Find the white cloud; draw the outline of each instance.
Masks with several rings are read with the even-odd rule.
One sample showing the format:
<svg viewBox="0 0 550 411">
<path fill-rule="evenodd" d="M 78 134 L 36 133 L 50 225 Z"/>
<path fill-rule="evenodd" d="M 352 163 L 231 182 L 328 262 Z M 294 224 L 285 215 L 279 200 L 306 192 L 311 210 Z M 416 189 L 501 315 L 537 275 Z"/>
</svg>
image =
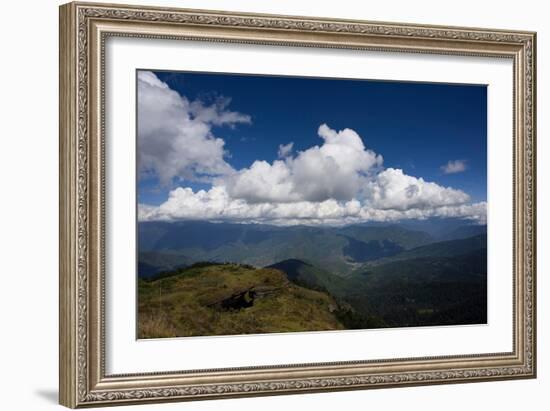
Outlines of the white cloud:
<svg viewBox="0 0 550 411">
<path fill-rule="evenodd" d="M 366 149 L 359 135 L 351 129 L 345 129 L 338 132 L 323 124 L 318 128 L 318 134 L 324 142 L 321 146 L 316 145 L 291 157 L 288 149 L 279 148 L 279 152 L 286 151 L 284 158 L 270 163 L 263 161 L 256 161 L 248 168 L 243 169 L 236 173 L 224 176 L 216 181 L 216 185 L 224 185 L 231 197 L 245 200 L 252 203 L 265 202 L 288 202 L 307 201 L 320 202 L 330 199 L 341 201 L 349 201 L 356 197 L 371 174 L 383 164 L 383 157 L 370 150 Z"/>
<path fill-rule="evenodd" d="M 404 174 L 402 170 L 392 168 L 382 169 L 382 157 L 364 147 L 362 140 L 353 130 L 346 129 L 338 132 L 323 124 L 319 129 L 319 135 L 324 141 L 323 146 L 314 146 L 291 157 L 291 150 L 285 150 L 285 158 L 271 162 L 255 161 L 250 167 L 216 178 L 211 189 L 194 192 L 191 188 L 180 187 L 171 191 L 166 202 L 157 207 L 139 205 L 139 219 L 143 221 L 150 220 L 174 220 L 197 219 L 267 223 L 282 225 L 305 224 L 324 224 L 339 225 L 372 221 L 393 221 L 405 219 L 423 219 L 431 217 L 461 217 L 485 223 L 487 206 L 485 202 L 470 204 L 470 198 L 465 192 Z"/>
<path fill-rule="evenodd" d="M 173 90 L 165 83 L 159 80 L 153 72 L 139 70 L 138 75 L 138 160 L 140 175 L 151 174 L 157 177 L 163 186 L 169 184 L 175 176 L 194 181 L 208 181 L 213 177 L 233 172 L 232 168 L 225 160 L 224 141 L 212 135 L 212 126 L 233 126 L 239 123 L 250 123 L 251 120 L 249 116 L 227 110 L 230 100 L 222 98 L 208 106 L 199 101 L 190 101 L 184 96 Z"/>
<path fill-rule="evenodd" d="M 324 224 L 339 225 L 371 221 L 390 221 L 436 217 L 462 217 L 484 222 L 486 217 L 486 202 L 470 204 L 470 198 L 465 192 L 404 174 L 402 170 L 391 168 L 383 169 L 383 156 L 365 147 L 362 139 L 354 130 L 348 129 L 337 131 L 323 123 L 317 131 L 322 143 L 295 153 L 293 142 L 279 146 L 278 158 L 272 162 L 256 160 L 247 168 L 236 171 L 225 161 L 224 141 L 212 134 L 212 126 L 234 126 L 240 123 L 250 123 L 250 117 L 227 109 L 230 99 L 220 99 L 210 106 L 198 101 L 192 102 L 169 87 L 150 72 L 141 71 L 138 75 L 138 145 L 140 174 L 152 173 L 164 185 L 170 184 L 174 178 L 210 182 L 213 186 L 208 190 L 194 191 L 190 188 L 179 187 L 170 191 L 168 199 L 159 206 L 140 204 L 138 209 L 139 221 L 200 219 L 222 221 L 258 222 L 282 225 L 305 224 Z M 457 161 L 448 163 L 451 168 L 458 169 Z"/>
<path fill-rule="evenodd" d="M 157 207 L 140 205 L 138 211 L 140 221 L 163 220 L 167 221 L 176 220 L 199 219 L 206 220 L 266 223 L 280 225 L 306 224 L 311 225 L 327 224 L 340 225 L 370 221 L 393 221 L 405 219 L 423 219 L 433 217 L 458 217 L 470 219 L 485 223 L 487 203 L 483 202 L 471 204 L 447 205 L 425 208 L 412 208 L 407 210 L 389 209 L 376 209 L 357 200 L 342 202 L 330 199 L 319 202 L 304 201 L 281 203 L 268 202 L 262 203 L 249 203 L 245 200 L 231 198 L 224 187 L 216 186 L 207 191 L 203 190 L 196 192 L 189 188 L 178 188 L 171 191 L 168 200 L 164 203 Z"/>
<path fill-rule="evenodd" d="M 467 166 L 467 162 L 464 160 L 450 160 L 446 165 L 442 166 L 441 165 L 441 170 L 446 174 L 450 174 L 463 172 L 466 170 Z"/>
<path fill-rule="evenodd" d="M 289 156 L 292 152 L 294 143 L 292 142 L 289 143 L 283 146 L 283 144 L 279 145 L 278 153 L 278 157 L 281 158 L 285 158 Z"/>
<path fill-rule="evenodd" d="M 436 207 L 460 205 L 469 201 L 470 197 L 462 191 L 447 187 L 444 187 L 432 182 L 426 182 L 424 179 L 406 175 L 399 169 L 388 168 L 376 175 L 377 176 L 366 184 L 365 193 L 365 197 L 368 203 L 372 208 L 386 210 L 391 209 L 403 211 L 411 209 L 426 209 Z"/>
<path fill-rule="evenodd" d="M 276 160 L 271 164 L 265 161 L 256 161 L 248 168 L 241 170 L 237 173 L 225 176 L 214 181 L 216 185 L 225 187 L 231 197 L 253 203 L 266 202 L 295 202 L 301 199 L 301 193 L 296 192 L 290 169 L 285 161 L 280 160 Z"/>
</svg>

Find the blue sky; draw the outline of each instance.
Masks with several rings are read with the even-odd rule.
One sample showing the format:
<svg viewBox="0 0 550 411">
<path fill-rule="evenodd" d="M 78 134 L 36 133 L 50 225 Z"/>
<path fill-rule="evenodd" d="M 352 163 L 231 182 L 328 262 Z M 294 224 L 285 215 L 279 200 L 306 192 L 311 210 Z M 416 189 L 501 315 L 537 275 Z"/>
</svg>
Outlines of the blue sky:
<svg viewBox="0 0 550 411">
<path fill-rule="evenodd" d="M 339 79 L 174 72 L 162 72 L 154 71 L 154 75 L 171 89 L 191 102 L 198 101 L 205 106 L 213 104 L 222 97 L 232 99 L 225 109 L 248 115 L 251 121 L 232 124 L 211 124 L 211 133 L 224 141 L 225 161 L 235 170 L 245 169 L 258 159 L 272 163 L 276 160 L 279 146 L 293 141 L 293 152 L 297 153 L 323 143 L 317 131 L 321 124 L 326 124 L 333 130 L 352 129 L 360 136 L 366 148 L 383 156 L 383 167 L 400 169 L 407 175 L 413 176 L 467 193 L 472 203 L 486 201 L 487 179 L 487 91 L 485 86 Z M 154 172 L 138 181 L 138 202 L 153 206 L 161 205 L 175 186 L 186 186 L 196 190 L 212 188 L 211 182 L 198 182 L 194 179 L 176 178 L 171 185 L 160 184 Z M 445 173 L 442 168 L 448 161 L 458 161 L 465 166 L 463 172 Z"/>
</svg>

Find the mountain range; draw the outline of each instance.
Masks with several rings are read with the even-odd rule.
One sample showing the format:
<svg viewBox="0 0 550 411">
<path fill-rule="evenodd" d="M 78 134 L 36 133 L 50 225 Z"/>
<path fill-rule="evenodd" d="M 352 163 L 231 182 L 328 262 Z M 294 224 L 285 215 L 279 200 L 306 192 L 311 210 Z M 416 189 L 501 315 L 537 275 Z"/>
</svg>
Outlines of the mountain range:
<svg viewBox="0 0 550 411">
<path fill-rule="evenodd" d="M 355 225 L 343 227 L 318 227 L 302 226 L 280 227 L 266 225 L 215 223 L 199 221 L 179 222 L 142 222 L 138 224 L 139 276 L 145 278 L 160 272 L 189 265 L 197 261 L 234 262 L 263 267 L 293 258 L 309 262 L 328 270 L 339 276 L 346 276 L 370 262 L 391 258 L 407 258 L 424 255 L 429 256 L 434 253 L 452 255 L 462 250 L 482 247 L 483 237 L 486 233 L 486 226 L 470 225 L 461 220 L 451 223 L 446 220 L 434 231 L 435 222 L 425 222 L 426 232 L 418 223 L 413 227 L 406 225 Z M 465 240 L 461 243 L 447 243 L 454 240 Z M 477 238 L 470 246 L 468 238 Z M 457 251 L 454 245 L 460 245 Z"/>
<path fill-rule="evenodd" d="M 487 313 L 487 296 L 486 268 L 487 228 L 483 225 L 473 225 L 465 220 L 439 219 L 394 224 L 365 224 L 340 227 L 321 227 L 299 226 L 283 227 L 253 224 L 235 224 L 200 221 L 174 222 L 139 222 L 138 227 L 138 274 L 141 284 L 151 284 L 184 271 L 197 264 L 233 264 L 243 269 L 254 268 L 259 274 L 264 269 L 283 273 L 291 285 L 324 294 L 339 307 L 338 328 L 372 328 L 429 325 L 486 323 Z"/>
</svg>

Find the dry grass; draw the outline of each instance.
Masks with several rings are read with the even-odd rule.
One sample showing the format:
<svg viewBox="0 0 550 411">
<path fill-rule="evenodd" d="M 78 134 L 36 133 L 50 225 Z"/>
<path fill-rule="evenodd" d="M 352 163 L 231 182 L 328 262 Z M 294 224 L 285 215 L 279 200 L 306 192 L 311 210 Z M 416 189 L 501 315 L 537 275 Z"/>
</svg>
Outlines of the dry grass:
<svg viewBox="0 0 550 411">
<path fill-rule="evenodd" d="M 289 283 L 285 274 L 276 269 L 260 269 L 232 264 L 185 269 L 175 275 L 149 282 L 140 281 L 138 297 L 139 309 L 138 322 L 139 338 L 154 338 L 190 336 L 250 334 L 280 332 L 330 330 L 345 328 L 328 307 L 337 305 L 333 298 L 326 293 L 308 289 Z M 219 306 L 219 302 L 250 289 L 263 287 L 271 290 L 261 296 L 256 296 L 252 306 L 241 309 L 227 309 Z"/>
<path fill-rule="evenodd" d="M 167 313 L 158 312 L 156 313 L 150 312 L 148 313 L 142 313 L 138 314 L 138 338 L 157 338 L 176 337 L 177 335 L 175 326 L 171 322 L 166 314 Z"/>
</svg>

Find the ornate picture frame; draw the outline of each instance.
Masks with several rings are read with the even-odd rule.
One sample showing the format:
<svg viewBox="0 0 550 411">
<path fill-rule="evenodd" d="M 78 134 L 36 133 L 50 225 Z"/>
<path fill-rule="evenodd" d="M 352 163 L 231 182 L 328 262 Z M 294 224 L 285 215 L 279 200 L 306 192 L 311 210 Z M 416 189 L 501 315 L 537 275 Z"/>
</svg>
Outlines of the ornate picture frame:
<svg viewBox="0 0 550 411">
<path fill-rule="evenodd" d="M 529 378 L 536 378 L 536 34 L 530 32 L 372 22 L 193 10 L 83 3 L 68 3 L 60 8 L 60 403 L 70 408 L 137 403 L 207 399 L 260 395 L 283 394 Z M 513 351 L 482 354 L 266 366 L 132 374 L 108 375 L 105 369 L 105 206 L 105 76 L 105 41 L 113 37 L 254 44 L 265 46 L 296 46 L 462 56 L 497 57 L 511 60 L 513 64 L 513 190 L 514 283 L 513 288 Z"/>
</svg>

